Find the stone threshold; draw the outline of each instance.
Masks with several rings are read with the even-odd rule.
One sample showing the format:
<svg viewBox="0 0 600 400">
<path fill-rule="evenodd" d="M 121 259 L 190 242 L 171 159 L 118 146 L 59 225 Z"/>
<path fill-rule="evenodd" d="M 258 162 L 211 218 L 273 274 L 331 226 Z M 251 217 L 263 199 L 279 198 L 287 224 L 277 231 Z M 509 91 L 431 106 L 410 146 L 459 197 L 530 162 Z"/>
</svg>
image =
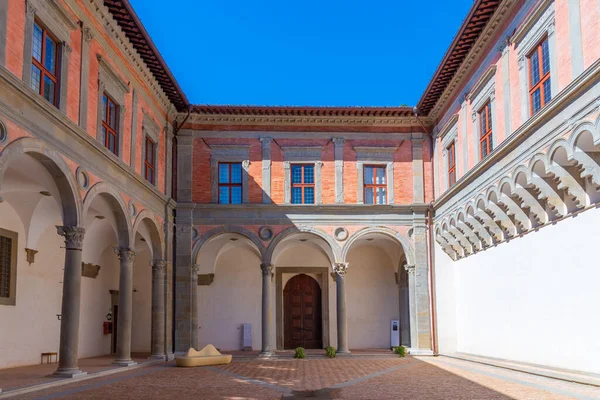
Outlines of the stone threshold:
<svg viewBox="0 0 600 400">
<path fill-rule="evenodd" d="M 440 356 L 487 365 L 530 374 L 559 380 L 576 383 L 600 387 L 600 375 L 586 372 L 563 369 L 540 365 L 489 357 L 481 356 L 457 352 L 459 353 L 439 353 Z"/>
<path fill-rule="evenodd" d="M 38 384 L 29 385 L 4 391 L 0 388 L 0 399 L 9 398 L 15 396 L 55 387 L 61 386 L 101 377 L 123 372 L 137 369 L 151 365 L 166 362 L 163 360 L 158 360 L 148 359 L 147 361 L 139 362 L 137 364 L 130 366 L 118 367 L 92 373 L 88 373 L 80 377 L 68 378 L 57 378 L 56 381 Z"/>
</svg>

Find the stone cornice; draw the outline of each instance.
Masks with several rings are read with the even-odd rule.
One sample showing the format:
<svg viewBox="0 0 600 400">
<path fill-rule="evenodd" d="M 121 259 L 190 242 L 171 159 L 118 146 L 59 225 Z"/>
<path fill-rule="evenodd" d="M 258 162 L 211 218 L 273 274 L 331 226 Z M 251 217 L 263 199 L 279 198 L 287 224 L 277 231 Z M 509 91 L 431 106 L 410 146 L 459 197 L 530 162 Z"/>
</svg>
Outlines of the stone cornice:
<svg viewBox="0 0 600 400">
<path fill-rule="evenodd" d="M 141 58 L 125 34 L 104 5 L 101 0 L 87 0 L 81 3 L 75 0 L 64 0 L 73 10 L 81 8 L 81 4 L 88 9 L 89 12 L 96 16 L 96 20 L 105 28 L 104 31 L 109 34 L 114 43 L 120 47 L 121 54 L 138 73 L 137 79 L 146 83 L 147 87 L 156 95 L 156 99 L 163 108 L 162 112 L 167 113 L 173 106 L 150 70 Z M 99 35 L 95 31 L 95 25 L 93 29 L 95 36 L 97 41 Z"/>
<path fill-rule="evenodd" d="M 0 87 L 4 86 L 8 90 L 12 89 L 28 103 L 34 105 L 38 111 L 56 125 L 60 132 L 64 132 L 67 137 L 66 141 L 59 140 L 53 133 L 47 132 L 34 124 L 20 112 L 16 112 L 6 104 L 1 106 L 10 113 L 13 120 L 38 137 L 43 138 L 57 148 L 67 157 L 79 164 L 85 164 L 87 169 L 102 179 L 107 180 L 112 179 L 93 168 L 93 164 L 87 166 L 83 155 L 71 149 L 69 145 L 65 144 L 70 138 L 91 151 L 103 156 L 105 162 L 121 172 L 139 186 L 152 193 L 163 206 L 169 199 L 154 186 L 149 183 L 122 160 L 103 147 L 94 137 L 85 131 L 60 111 L 48 103 L 45 99 L 34 92 L 19 79 L 4 67 L 0 65 Z M 165 209 L 154 209 L 158 214 L 162 213 Z M 121 187 L 119 189 L 126 190 Z"/>
<path fill-rule="evenodd" d="M 514 8 L 519 2 L 516 0 L 504 0 L 500 5 L 488 23 L 478 39 L 460 67 L 428 115 L 435 119 L 442 116 L 442 112 L 446 109 L 450 102 L 457 96 L 459 91 L 463 88 L 467 81 L 479 64 L 482 58 L 489 54 L 484 51 L 494 39 L 502 28 L 506 19 L 510 16 Z"/>
<path fill-rule="evenodd" d="M 479 94 L 486 86 L 495 75 L 497 68 L 495 64 L 489 67 L 472 87 L 469 93 L 466 98 L 466 99 L 471 101 L 476 98 Z"/>
<path fill-rule="evenodd" d="M 320 213 L 327 212 L 338 213 L 342 211 L 350 213 L 363 214 L 377 214 L 378 212 L 403 213 L 418 213 L 427 211 L 429 204 L 381 205 L 353 204 L 302 205 L 292 204 L 286 205 L 257 203 L 237 204 L 188 203 L 178 202 L 176 207 L 181 208 L 208 211 L 242 212 L 261 211 L 273 211 L 280 210 L 287 213 Z"/>
<path fill-rule="evenodd" d="M 374 116 L 326 116 L 262 115 L 212 115 L 206 114 L 192 113 L 185 126 L 194 125 L 243 125 L 241 126 L 254 125 L 280 127 L 288 126 L 343 127 L 353 126 L 360 127 L 414 127 L 419 130 L 422 129 L 419 121 L 416 117 L 396 117 Z M 427 126 L 433 126 L 433 120 L 425 117 L 420 117 L 420 120 Z M 179 118 L 183 119 L 188 114 L 180 113 Z"/>
<path fill-rule="evenodd" d="M 543 0 L 536 4 L 529 14 L 516 30 L 510 39 L 511 43 L 517 44 L 524 39 L 524 38 L 529 32 L 537 22 L 549 6 L 555 0 Z"/>
</svg>

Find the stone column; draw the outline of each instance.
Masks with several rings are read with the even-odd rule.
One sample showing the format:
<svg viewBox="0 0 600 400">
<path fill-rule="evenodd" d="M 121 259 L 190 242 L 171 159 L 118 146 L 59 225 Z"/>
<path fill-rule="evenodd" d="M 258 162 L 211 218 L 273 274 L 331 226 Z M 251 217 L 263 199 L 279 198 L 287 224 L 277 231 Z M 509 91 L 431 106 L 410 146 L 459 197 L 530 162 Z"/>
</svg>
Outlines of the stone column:
<svg viewBox="0 0 600 400">
<path fill-rule="evenodd" d="M 414 350 L 418 348 L 421 354 L 431 354 L 431 333 L 429 281 L 428 258 L 427 228 L 424 215 L 414 215 L 416 220 L 413 226 L 414 231 L 413 235 L 415 252 L 413 280 L 413 293 L 410 300 L 414 301 L 414 318 L 411 322 L 411 330 L 413 325 L 416 327 L 416 340 L 411 342 L 411 346 Z M 413 320 L 416 323 L 412 325 Z"/>
<path fill-rule="evenodd" d="M 270 334 L 272 330 L 272 320 L 273 322 L 271 311 L 272 275 L 273 266 L 270 264 L 261 264 L 262 278 L 262 346 L 260 356 L 265 357 L 273 356 L 274 354 L 272 345 L 270 341 Z"/>
<path fill-rule="evenodd" d="M 415 265 L 404 265 L 405 270 L 407 271 L 408 279 L 408 284 L 409 314 L 410 341 L 410 347 L 417 348 L 417 329 L 416 314 L 415 291 Z"/>
<path fill-rule="evenodd" d="M 152 268 L 152 326 L 151 331 L 152 335 L 151 342 L 151 358 L 158 359 L 165 359 L 165 343 L 164 345 L 165 331 L 164 327 L 165 321 L 165 268 L 166 262 L 163 260 L 153 260 L 150 264 Z"/>
<path fill-rule="evenodd" d="M 131 341 L 132 319 L 133 285 L 133 261 L 135 256 L 135 252 L 128 248 L 115 248 L 114 250 L 120 261 L 119 301 L 118 325 L 117 330 L 117 345 L 116 358 L 113 362 L 113 364 L 124 366 L 129 366 L 137 364 L 131 358 Z"/>
<path fill-rule="evenodd" d="M 81 80 L 80 91 L 79 114 L 79 125 L 82 129 L 87 130 L 88 99 L 89 95 L 89 79 L 90 49 L 90 43 L 93 38 L 93 34 L 90 28 L 82 25 L 81 57 L 80 71 L 81 75 L 80 82 Z"/>
<path fill-rule="evenodd" d="M 348 267 L 348 263 L 333 263 L 333 270 L 335 274 L 336 281 L 337 307 L 337 342 L 338 344 L 337 353 L 342 354 L 349 354 L 347 328 L 346 301 L 345 280 L 345 276 Z"/>
<path fill-rule="evenodd" d="M 200 267 L 199 265 L 193 265 L 190 270 L 191 272 L 190 280 L 191 298 L 191 314 L 190 318 L 191 324 L 191 345 L 194 349 L 198 349 L 198 332 L 199 328 L 198 315 L 198 274 Z"/>
<path fill-rule="evenodd" d="M 64 377 L 75 377 L 87 374 L 78 368 L 78 346 L 80 313 L 81 279 L 82 248 L 85 232 L 85 228 L 74 226 L 57 226 L 57 230 L 58 234 L 65 237 L 65 262 L 63 282 L 63 289 L 61 313 L 61 321 L 60 340 L 58 368 L 53 375 Z"/>
</svg>

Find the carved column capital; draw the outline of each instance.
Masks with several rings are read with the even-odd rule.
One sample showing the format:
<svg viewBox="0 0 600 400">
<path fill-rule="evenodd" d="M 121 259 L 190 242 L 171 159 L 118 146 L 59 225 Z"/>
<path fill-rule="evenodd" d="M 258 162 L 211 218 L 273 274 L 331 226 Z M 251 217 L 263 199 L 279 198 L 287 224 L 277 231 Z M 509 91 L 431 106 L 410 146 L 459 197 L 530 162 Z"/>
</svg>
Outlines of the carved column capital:
<svg viewBox="0 0 600 400">
<path fill-rule="evenodd" d="M 115 247 L 114 252 L 122 263 L 128 264 L 132 264 L 134 260 L 136 252 L 134 251 L 129 248 Z"/>
<path fill-rule="evenodd" d="M 414 274 L 415 270 L 415 265 L 411 265 L 405 264 L 404 267 L 408 274 Z"/>
<path fill-rule="evenodd" d="M 336 138 L 332 138 L 332 140 L 335 146 L 341 146 L 345 143 L 346 139 L 342 137 L 338 137 Z"/>
<path fill-rule="evenodd" d="M 291 165 L 289 161 L 284 161 L 283 164 L 283 168 L 289 170 Z"/>
<path fill-rule="evenodd" d="M 196 277 L 196 280 L 200 269 L 200 265 L 196 264 L 194 265 L 192 265 L 190 269 L 190 274 L 192 277 Z"/>
<path fill-rule="evenodd" d="M 242 162 L 242 166 L 244 170 L 248 170 L 249 167 L 251 162 L 249 161 L 251 160 L 243 160 Z"/>
<path fill-rule="evenodd" d="M 72 48 L 68 43 L 64 42 L 63 43 L 63 47 L 66 55 L 69 56 L 72 52 Z"/>
<path fill-rule="evenodd" d="M 272 272 L 273 268 L 274 267 L 270 264 L 261 264 L 260 269 L 261 267 L 262 275 L 265 276 L 270 276 Z"/>
<path fill-rule="evenodd" d="M 260 137 L 259 140 L 262 144 L 263 147 L 271 146 L 270 145 L 273 139 L 272 137 Z"/>
<path fill-rule="evenodd" d="M 153 260 L 150 262 L 150 266 L 151 266 L 153 271 L 157 274 L 164 275 L 164 274 L 166 270 L 166 264 L 165 260 L 155 259 L 157 260 Z"/>
<path fill-rule="evenodd" d="M 90 43 L 94 36 L 91 29 L 86 27 L 86 28 L 83 29 L 83 36 L 84 40 L 88 43 Z"/>
<path fill-rule="evenodd" d="M 65 237 L 65 245 L 68 250 L 80 250 L 82 249 L 85 232 L 85 228 L 74 226 L 56 226 L 58 235 Z"/>
<path fill-rule="evenodd" d="M 341 263 L 334 263 L 332 264 L 333 272 L 338 275 L 343 276 L 345 275 L 349 266 L 349 263 L 345 262 Z"/>
<path fill-rule="evenodd" d="M 32 17 L 35 15 L 36 9 L 32 2 L 28 0 L 26 3 L 26 14 L 28 17 Z"/>
</svg>

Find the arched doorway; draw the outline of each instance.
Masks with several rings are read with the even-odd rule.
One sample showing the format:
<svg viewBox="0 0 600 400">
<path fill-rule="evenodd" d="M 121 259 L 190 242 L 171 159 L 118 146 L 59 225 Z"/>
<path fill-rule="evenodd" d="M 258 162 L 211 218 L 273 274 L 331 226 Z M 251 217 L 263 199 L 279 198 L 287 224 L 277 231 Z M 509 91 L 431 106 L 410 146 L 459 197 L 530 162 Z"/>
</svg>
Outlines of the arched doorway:
<svg viewBox="0 0 600 400">
<path fill-rule="evenodd" d="M 299 274 L 290 279 L 287 283 L 284 290 L 284 346 L 288 349 L 299 347 L 310 349 L 322 349 L 321 289 L 317 281 L 308 275 L 304 274 Z"/>
</svg>

